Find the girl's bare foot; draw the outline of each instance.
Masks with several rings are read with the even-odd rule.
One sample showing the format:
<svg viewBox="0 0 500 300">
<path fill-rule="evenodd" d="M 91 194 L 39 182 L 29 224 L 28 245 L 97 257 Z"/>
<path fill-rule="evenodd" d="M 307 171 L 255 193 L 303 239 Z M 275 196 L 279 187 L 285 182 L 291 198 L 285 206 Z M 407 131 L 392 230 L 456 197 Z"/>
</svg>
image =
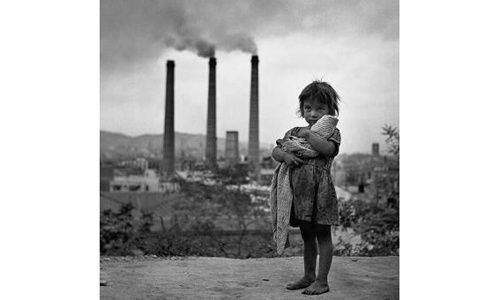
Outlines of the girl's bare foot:
<svg viewBox="0 0 500 300">
<path fill-rule="evenodd" d="M 329 291 L 329 287 L 327 282 L 314 281 L 309 287 L 302 292 L 302 294 L 309 295 L 317 295 L 328 292 Z"/>
<path fill-rule="evenodd" d="M 304 277 L 299 280 L 293 283 L 288 284 L 286 287 L 286 289 L 291 290 L 293 290 L 305 288 L 311 285 L 315 280 L 315 278 L 305 277 Z"/>
</svg>

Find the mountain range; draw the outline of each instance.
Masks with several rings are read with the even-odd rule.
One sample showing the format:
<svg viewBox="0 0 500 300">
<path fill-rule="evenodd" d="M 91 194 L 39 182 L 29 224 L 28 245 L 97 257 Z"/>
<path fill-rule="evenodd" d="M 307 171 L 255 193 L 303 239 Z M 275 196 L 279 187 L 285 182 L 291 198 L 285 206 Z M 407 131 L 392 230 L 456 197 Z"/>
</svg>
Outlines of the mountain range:
<svg viewBox="0 0 500 300">
<path fill-rule="evenodd" d="M 118 158 L 143 156 L 146 157 L 162 157 L 163 141 L 163 134 L 146 134 L 134 137 L 123 134 L 100 130 L 100 151 L 101 157 L 109 159 Z M 202 134 L 195 134 L 175 132 L 175 155 L 179 157 L 192 157 L 198 159 L 202 159 L 205 153 L 206 136 Z M 217 157 L 224 157 L 225 147 L 225 139 L 217 137 Z M 271 143 L 260 143 L 261 153 L 261 157 L 270 156 L 271 148 Z M 248 142 L 239 142 L 239 151 L 240 155 L 247 155 L 248 151 Z"/>
</svg>

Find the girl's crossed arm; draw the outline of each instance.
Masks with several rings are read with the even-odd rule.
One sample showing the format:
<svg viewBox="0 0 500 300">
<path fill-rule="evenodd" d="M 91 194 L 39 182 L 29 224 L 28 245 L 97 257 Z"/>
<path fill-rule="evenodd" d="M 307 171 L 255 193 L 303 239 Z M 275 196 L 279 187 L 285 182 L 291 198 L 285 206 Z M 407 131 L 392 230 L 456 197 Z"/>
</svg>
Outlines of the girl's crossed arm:
<svg viewBox="0 0 500 300">
<path fill-rule="evenodd" d="M 288 165 L 294 167 L 301 166 L 304 162 L 304 161 L 293 154 L 284 151 L 279 147 L 275 147 L 272 152 L 272 156 L 276 161 L 280 162 L 284 162 Z"/>
<path fill-rule="evenodd" d="M 307 128 L 301 128 L 297 136 L 305 138 L 312 147 L 317 151 L 323 155 L 327 157 L 334 156 L 338 150 L 336 144 L 332 142 L 327 140 L 314 132 Z"/>
</svg>

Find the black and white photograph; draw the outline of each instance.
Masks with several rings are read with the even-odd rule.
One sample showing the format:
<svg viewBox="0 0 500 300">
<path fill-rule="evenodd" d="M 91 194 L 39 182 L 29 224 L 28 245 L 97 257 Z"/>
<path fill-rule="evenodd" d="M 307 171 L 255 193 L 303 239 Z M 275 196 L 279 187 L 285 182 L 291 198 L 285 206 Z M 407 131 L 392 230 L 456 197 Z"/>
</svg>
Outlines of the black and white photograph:
<svg viewBox="0 0 500 300">
<path fill-rule="evenodd" d="M 248 1 L 100 0 L 100 299 L 300 299 L 315 295 L 319 299 L 399 299 L 399 1 Z"/>
<path fill-rule="evenodd" d="M 500 145 L 496 140 L 500 55 L 498 5 L 494 1 L 324 0 L 152 0 L 38 1 L 28 0 L 2 2 L 1 32 L 0 105 L 2 206 L 0 255 L 2 259 L 0 299 L 381 299 L 500 299 L 497 272 L 500 268 L 497 194 Z"/>
</svg>

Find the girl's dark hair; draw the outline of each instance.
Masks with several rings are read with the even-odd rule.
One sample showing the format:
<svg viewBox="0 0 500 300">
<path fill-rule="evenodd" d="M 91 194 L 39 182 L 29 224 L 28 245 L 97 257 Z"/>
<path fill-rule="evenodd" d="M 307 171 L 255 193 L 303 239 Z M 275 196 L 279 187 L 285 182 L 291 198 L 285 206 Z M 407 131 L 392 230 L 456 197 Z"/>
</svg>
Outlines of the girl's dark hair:
<svg viewBox="0 0 500 300">
<path fill-rule="evenodd" d="M 328 105 L 329 114 L 338 115 L 339 109 L 338 102 L 341 100 L 338 94 L 332 86 L 326 82 L 315 80 L 304 88 L 299 96 L 300 110 L 300 116 L 303 117 L 303 111 L 304 101 L 309 100 L 315 100 L 322 104 Z"/>
</svg>

